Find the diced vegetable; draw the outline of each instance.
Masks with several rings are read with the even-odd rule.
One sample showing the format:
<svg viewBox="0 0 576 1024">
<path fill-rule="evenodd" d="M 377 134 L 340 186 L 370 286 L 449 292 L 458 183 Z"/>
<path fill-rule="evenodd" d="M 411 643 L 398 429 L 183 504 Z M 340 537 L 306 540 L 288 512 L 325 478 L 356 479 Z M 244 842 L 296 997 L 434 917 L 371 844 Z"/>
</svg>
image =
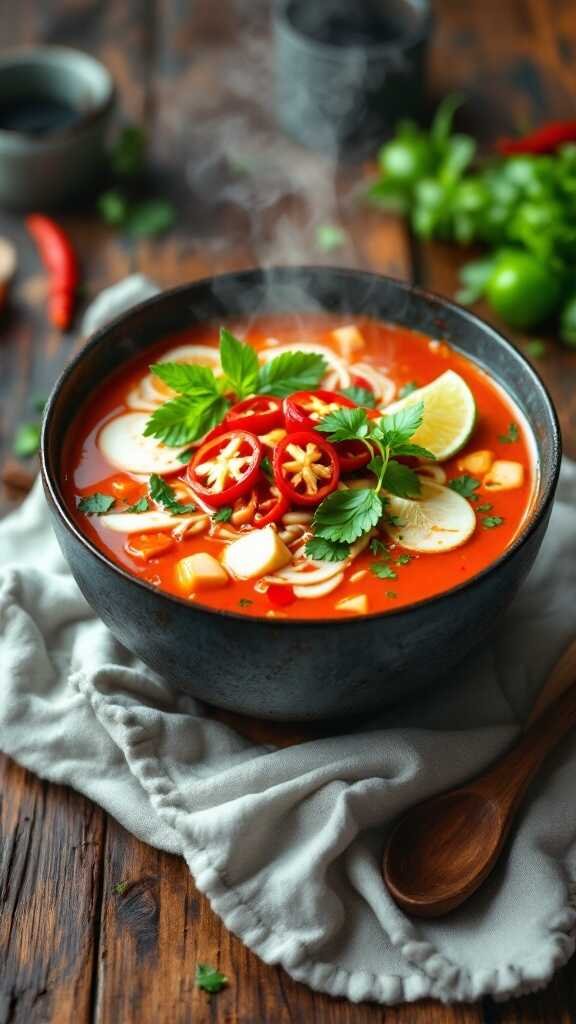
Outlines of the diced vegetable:
<svg viewBox="0 0 576 1024">
<path fill-rule="evenodd" d="M 524 467 L 520 462 L 505 460 L 495 460 L 490 470 L 484 477 L 482 483 L 482 488 L 492 491 L 498 491 L 515 489 L 522 486 L 524 482 Z"/>
<path fill-rule="evenodd" d="M 179 560 L 176 566 L 176 578 L 178 586 L 183 594 L 189 595 L 197 591 L 216 589 L 226 586 L 229 581 L 229 576 L 218 560 L 208 553 L 200 552 L 186 557 Z"/>
<path fill-rule="evenodd" d="M 361 615 L 368 613 L 368 599 L 365 593 L 345 598 L 339 601 L 335 605 L 335 609 L 338 611 L 349 612 Z"/>
<path fill-rule="evenodd" d="M 291 561 L 291 553 L 272 526 L 272 524 L 261 529 L 252 531 L 229 544 L 222 556 L 223 565 L 230 574 L 239 579 L 247 579 L 258 578 L 282 568 Z"/>
<path fill-rule="evenodd" d="M 457 466 L 460 471 L 468 473 L 474 476 L 484 475 L 489 472 L 494 460 L 494 453 L 489 450 L 477 450 L 458 460 Z"/>
<path fill-rule="evenodd" d="M 363 350 L 366 345 L 364 337 L 357 326 L 353 325 L 348 325 L 336 329 L 331 332 L 332 336 L 338 345 L 341 353 L 345 359 L 350 360 L 353 354 Z"/>
<path fill-rule="evenodd" d="M 165 533 L 160 532 L 156 533 L 145 533 L 132 535 L 127 541 L 125 545 L 125 549 L 131 556 L 143 561 L 146 561 L 164 554 L 174 546 L 175 541 L 171 536 Z"/>
</svg>

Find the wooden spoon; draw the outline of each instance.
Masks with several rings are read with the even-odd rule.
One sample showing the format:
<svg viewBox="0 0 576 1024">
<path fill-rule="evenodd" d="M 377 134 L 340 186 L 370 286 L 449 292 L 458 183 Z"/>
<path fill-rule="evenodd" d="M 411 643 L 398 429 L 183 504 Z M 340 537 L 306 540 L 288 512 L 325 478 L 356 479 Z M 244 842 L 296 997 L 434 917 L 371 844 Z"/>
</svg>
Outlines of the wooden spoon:
<svg viewBox="0 0 576 1024">
<path fill-rule="evenodd" d="M 408 913 L 422 917 L 439 917 L 458 907 L 477 890 L 493 869 L 502 851 L 508 832 L 528 786 L 544 760 L 576 722 L 576 639 L 568 647 L 554 668 L 539 696 L 522 737 L 514 746 L 483 774 L 464 786 L 430 799 L 414 807 L 398 822 L 388 840 L 383 863 L 384 880 L 394 900 Z"/>
</svg>

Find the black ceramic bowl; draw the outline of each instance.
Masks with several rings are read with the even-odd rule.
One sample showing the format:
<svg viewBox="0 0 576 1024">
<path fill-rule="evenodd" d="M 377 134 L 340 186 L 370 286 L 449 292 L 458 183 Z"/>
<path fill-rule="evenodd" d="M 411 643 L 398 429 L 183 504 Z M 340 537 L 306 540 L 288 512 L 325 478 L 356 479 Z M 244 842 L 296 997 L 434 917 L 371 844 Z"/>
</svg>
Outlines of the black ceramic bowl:
<svg viewBox="0 0 576 1024">
<path fill-rule="evenodd" d="M 407 697 L 443 676 L 488 632 L 512 598 L 533 563 L 546 530 L 559 471 L 560 441 L 556 416 L 546 390 L 531 366 L 503 337 L 472 314 L 440 298 L 391 279 L 353 270 L 310 267 L 247 271 L 201 281 L 172 290 L 139 305 L 97 333 L 66 370 L 50 398 L 44 421 L 42 448 L 43 478 L 56 535 L 82 592 L 116 637 L 175 686 L 211 704 L 262 718 L 304 720 L 361 714 Z M 162 593 L 113 564 L 78 529 L 64 503 L 60 482 L 63 439 L 81 402 L 107 374 L 167 334 L 206 321 L 218 324 L 228 317 L 248 317 L 264 312 L 296 313 L 321 309 L 344 315 L 362 314 L 412 327 L 434 337 L 442 337 L 484 367 L 508 391 L 532 425 L 538 456 L 538 479 L 533 507 L 521 534 L 500 559 L 471 580 L 440 595 L 401 609 L 350 620 L 273 620 L 202 608 Z"/>
</svg>

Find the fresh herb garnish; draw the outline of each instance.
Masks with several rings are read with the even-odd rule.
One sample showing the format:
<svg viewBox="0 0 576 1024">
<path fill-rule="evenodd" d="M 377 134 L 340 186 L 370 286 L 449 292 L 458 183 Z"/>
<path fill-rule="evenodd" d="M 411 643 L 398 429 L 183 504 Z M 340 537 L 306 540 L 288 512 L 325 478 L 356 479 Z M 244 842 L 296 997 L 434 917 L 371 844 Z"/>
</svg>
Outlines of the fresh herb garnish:
<svg viewBox="0 0 576 1024">
<path fill-rule="evenodd" d="M 490 503 L 484 503 L 477 506 L 477 512 L 482 513 L 491 511 L 493 509 L 493 505 Z"/>
<path fill-rule="evenodd" d="M 376 408 L 376 398 L 374 394 L 370 389 L 354 385 L 342 389 L 340 393 L 353 401 L 358 405 L 370 408 Z"/>
<path fill-rule="evenodd" d="M 419 386 L 417 382 L 413 381 L 409 381 L 404 384 L 400 389 L 398 393 L 398 398 L 402 399 L 408 396 L 418 389 Z"/>
<path fill-rule="evenodd" d="M 337 543 L 350 544 L 377 525 L 382 515 L 382 501 L 375 489 L 347 489 L 340 491 L 334 491 L 317 507 L 313 522 L 315 536 Z"/>
<path fill-rule="evenodd" d="M 128 513 L 140 514 L 149 511 L 149 503 L 147 497 L 142 497 L 133 504 L 124 510 Z"/>
<path fill-rule="evenodd" d="M 183 464 L 188 464 L 192 457 L 193 453 L 192 449 L 187 449 L 176 456 L 177 460 Z"/>
<path fill-rule="evenodd" d="M 376 556 L 380 555 L 387 558 L 389 557 L 389 553 L 387 545 L 382 541 L 376 537 L 371 539 L 369 544 L 369 548 L 372 554 Z"/>
<path fill-rule="evenodd" d="M 370 571 L 380 579 L 397 579 L 397 573 L 385 562 L 375 562 L 370 565 Z"/>
<path fill-rule="evenodd" d="M 242 607 L 246 607 L 250 606 L 254 603 L 253 600 L 246 598 L 241 598 L 238 602 L 239 606 Z"/>
<path fill-rule="evenodd" d="M 163 478 L 156 474 L 152 474 L 149 479 L 149 489 L 150 497 L 167 511 L 174 515 L 192 514 L 196 511 L 196 506 L 192 503 L 183 503 L 178 500 L 174 490 Z"/>
<path fill-rule="evenodd" d="M 197 440 L 221 422 L 228 407 L 226 399 L 215 389 L 210 398 L 202 398 L 184 393 L 160 406 L 150 417 L 145 426 L 144 435 L 156 437 L 168 446 L 176 446 L 185 445 Z"/>
<path fill-rule="evenodd" d="M 197 987 L 211 994 L 217 993 L 228 984 L 228 980 L 226 976 L 215 968 L 210 967 L 199 963 L 196 970 L 195 982 Z"/>
<path fill-rule="evenodd" d="M 347 238 L 346 232 L 338 225 L 326 223 L 319 225 L 316 230 L 316 248 L 323 252 L 328 253 L 343 247 L 346 244 Z"/>
<path fill-rule="evenodd" d="M 498 435 L 498 439 L 501 443 L 506 444 L 513 443 L 517 441 L 519 437 L 519 432 L 518 427 L 513 421 L 509 425 L 507 433 L 502 435 Z"/>
<path fill-rule="evenodd" d="M 90 495 L 81 498 L 77 506 L 79 511 L 87 515 L 95 515 L 100 516 L 110 511 L 116 504 L 115 498 L 98 491 Z"/>
<path fill-rule="evenodd" d="M 257 355 L 254 349 L 238 339 L 226 329 L 222 329 L 220 333 L 220 362 L 230 389 L 239 400 L 257 392 L 260 368 Z"/>
<path fill-rule="evenodd" d="M 476 494 L 475 493 L 480 486 L 480 481 L 466 474 L 464 474 L 449 481 L 448 487 L 463 497 L 469 499 L 476 499 Z"/>
<path fill-rule="evenodd" d="M 318 353 L 297 351 L 285 352 L 260 366 L 257 394 L 285 397 L 295 391 L 306 390 L 312 390 L 318 387 L 326 370 L 326 364 L 324 358 Z"/>
<path fill-rule="evenodd" d="M 30 458 L 38 452 L 40 445 L 41 428 L 39 424 L 31 422 L 20 425 L 14 437 L 13 448 L 14 455 L 21 458 Z"/>
<path fill-rule="evenodd" d="M 309 539 L 306 545 L 305 552 L 308 557 L 314 560 L 339 561 L 343 561 L 349 556 L 350 550 L 349 545 L 343 543 L 330 541 L 322 537 L 315 536 Z"/>
<path fill-rule="evenodd" d="M 412 560 L 412 556 L 408 554 L 401 554 L 396 560 L 396 564 L 403 566 L 409 564 Z"/>
<path fill-rule="evenodd" d="M 498 527 L 504 523 L 504 518 L 499 516 L 486 516 L 482 521 L 483 528 L 490 529 Z"/>
<path fill-rule="evenodd" d="M 233 513 L 233 508 L 230 506 L 224 506 L 219 508 L 212 518 L 213 522 L 219 523 L 220 522 L 225 522 L 229 521 Z"/>
</svg>

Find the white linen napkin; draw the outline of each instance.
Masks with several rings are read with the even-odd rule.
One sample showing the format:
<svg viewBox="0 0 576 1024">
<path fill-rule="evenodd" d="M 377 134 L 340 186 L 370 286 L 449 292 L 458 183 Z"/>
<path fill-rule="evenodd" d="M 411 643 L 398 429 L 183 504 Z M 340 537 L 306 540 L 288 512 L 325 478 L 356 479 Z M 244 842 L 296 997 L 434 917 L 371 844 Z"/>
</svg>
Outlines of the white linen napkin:
<svg viewBox="0 0 576 1024">
<path fill-rule="evenodd" d="M 427 695 L 372 722 L 369 730 L 312 741 L 284 749 L 254 745 L 206 715 L 199 702 L 172 693 L 163 681 L 120 646 L 88 607 L 70 575 L 48 523 L 45 501 L 38 481 L 22 507 L 0 525 L 0 660 L 4 698 L 0 706 L 0 749 L 43 778 L 70 785 L 97 802 L 144 842 L 184 856 L 197 883 L 227 927 L 266 962 L 281 964 L 292 977 L 329 994 L 390 1004 L 431 996 L 447 1002 L 477 999 L 488 993 L 502 999 L 543 986 L 573 952 L 576 917 L 570 895 L 576 872 L 576 808 L 574 804 L 575 741 L 566 740 L 533 786 L 514 833 L 509 852 L 486 885 L 462 909 L 437 922 L 411 921 L 391 901 L 381 879 L 380 862 L 387 829 L 401 812 L 428 795 L 459 783 L 485 766 L 510 743 L 551 666 L 574 633 L 576 466 L 565 462 L 558 497 L 543 549 L 526 584 L 488 643 Z"/>
</svg>

